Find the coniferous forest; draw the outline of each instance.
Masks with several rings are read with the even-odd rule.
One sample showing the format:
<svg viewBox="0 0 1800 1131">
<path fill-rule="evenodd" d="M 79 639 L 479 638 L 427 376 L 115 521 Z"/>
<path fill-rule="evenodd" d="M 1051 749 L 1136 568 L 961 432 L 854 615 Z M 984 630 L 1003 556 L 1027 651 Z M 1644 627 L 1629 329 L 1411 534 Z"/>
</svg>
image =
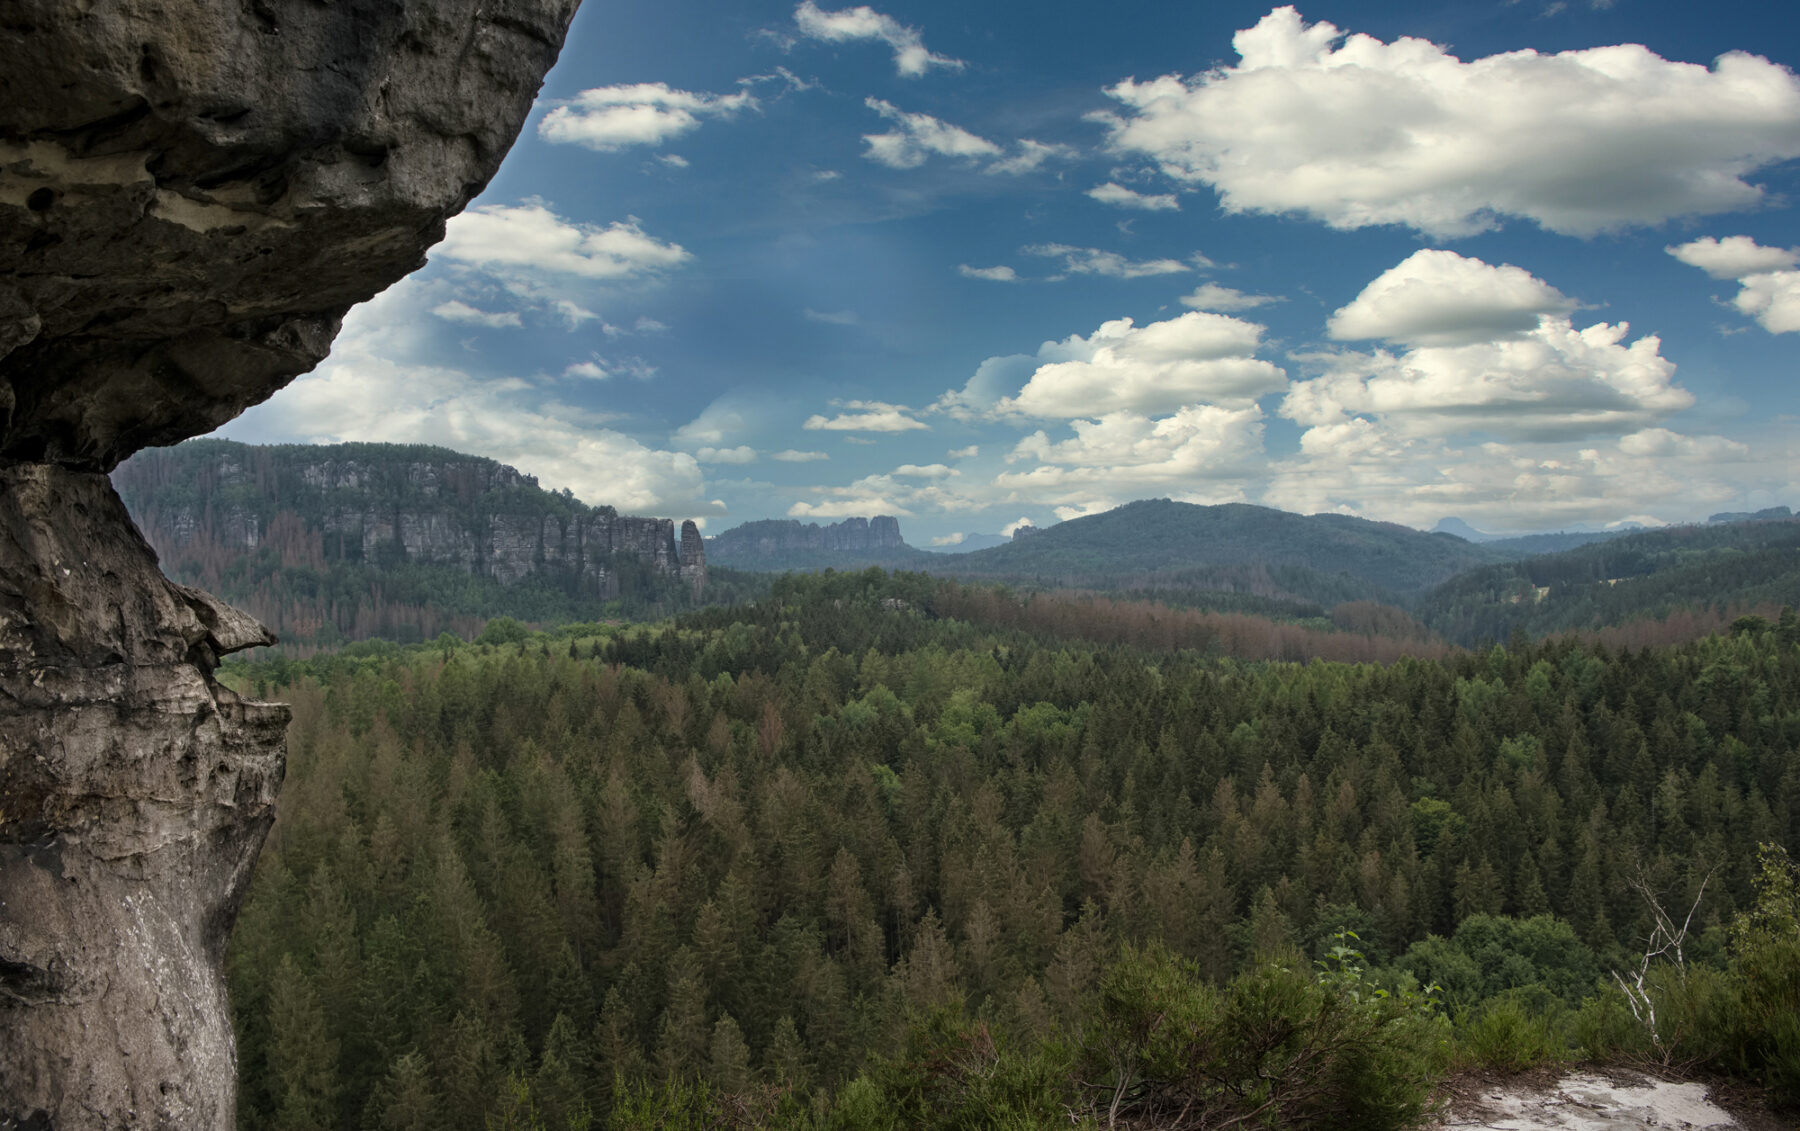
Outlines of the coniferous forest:
<svg viewBox="0 0 1800 1131">
<path fill-rule="evenodd" d="M 574 626 L 539 635 L 497 623 L 478 644 L 358 645 L 334 656 L 233 665 L 230 679 L 296 709 L 281 814 L 235 931 L 230 961 L 247 1128 L 669 1127 L 1408 1126 L 1444 1073 L 1596 1058 L 1731 1074 L 1789 1102 L 1800 1095 L 1800 928 L 1787 856 L 1800 834 L 1800 627 L 1791 611 L 1683 645 L 1635 651 L 1564 639 L 1373 663 L 1245 661 L 982 617 L 968 590 L 874 571 L 785 577 L 756 605 L 702 610 L 661 626 Z M 1687 923 L 1679 954 L 1644 958 L 1658 929 Z"/>
</svg>

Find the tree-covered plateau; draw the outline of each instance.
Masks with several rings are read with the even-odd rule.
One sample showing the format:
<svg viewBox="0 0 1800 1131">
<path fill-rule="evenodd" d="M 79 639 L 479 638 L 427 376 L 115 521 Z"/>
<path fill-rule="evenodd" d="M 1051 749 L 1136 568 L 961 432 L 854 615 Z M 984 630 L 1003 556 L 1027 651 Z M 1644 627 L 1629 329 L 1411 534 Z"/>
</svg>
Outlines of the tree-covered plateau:
<svg viewBox="0 0 1800 1131">
<path fill-rule="evenodd" d="M 548 635 L 502 624 L 476 644 L 358 645 L 330 657 L 232 665 L 229 679 L 296 709 L 280 815 L 233 936 L 229 973 L 240 1038 L 242 1126 L 257 1128 L 912 1127 L 1403 1127 L 1418 1121 L 1444 1071 L 1596 1058 L 1730 1073 L 1789 1103 L 1800 1098 L 1800 920 L 1787 856 L 1800 836 L 1800 631 L 1792 612 L 1679 646 L 1632 651 L 1566 639 L 1376 663 L 1243 661 L 980 613 L 968 589 L 952 616 L 938 581 L 872 572 L 784 578 L 756 605 L 702 610 L 660 627 L 573 626 Z M 1686 925 L 1679 962 L 1644 955 L 1663 921 Z"/>
</svg>

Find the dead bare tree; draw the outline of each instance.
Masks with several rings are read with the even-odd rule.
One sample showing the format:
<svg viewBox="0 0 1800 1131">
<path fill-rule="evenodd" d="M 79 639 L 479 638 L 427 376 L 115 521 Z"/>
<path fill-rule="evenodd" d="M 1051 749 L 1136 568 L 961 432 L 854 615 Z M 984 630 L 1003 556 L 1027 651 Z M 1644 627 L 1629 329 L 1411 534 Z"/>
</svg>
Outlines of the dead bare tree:
<svg viewBox="0 0 1800 1131">
<path fill-rule="evenodd" d="M 1651 977 L 1652 966 L 1663 961 L 1674 966 L 1677 978 L 1685 982 L 1686 970 L 1683 950 L 1690 927 L 1716 866 L 1708 869 L 1684 918 L 1678 926 L 1663 907 L 1660 899 L 1647 880 L 1640 864 L 1629 883 L 1646 901 L 1652 912 L 1654 923 L 1646 942 L 1644 954 L 1635 972 L 1629 975 L 1614 970 L 1612 974 L 1637 1022 L 1645 1027 L 1661 1064 L 1668 1067 L 1673 1058 L 1673 1043 L 1665 1041 L 1665 1034 L 1660 1026 Z"/>
</svg>

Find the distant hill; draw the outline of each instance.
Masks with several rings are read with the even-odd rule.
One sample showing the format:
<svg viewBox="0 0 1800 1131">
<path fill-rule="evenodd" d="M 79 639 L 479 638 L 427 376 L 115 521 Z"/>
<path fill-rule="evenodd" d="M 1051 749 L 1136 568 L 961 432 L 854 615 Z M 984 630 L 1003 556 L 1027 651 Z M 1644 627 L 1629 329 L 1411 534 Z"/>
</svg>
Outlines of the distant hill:
<svg viewBox="0 0 1800 1131">
<path fill-rule="evenodd" d="M 1563 631 L 1604 629 L 1687 611 L 1710 610 L 1716 619 L 1733 611 L 1800 603 L 1800 520 L 1772 518 L 1748 522 L 1676 527 L 1633 533 L 1570 550 L 1472 570 L 1442 583 L 1421 602 L 1417 612 L 1428 627 L 1453 641 L 1466 644 L 1507 639 L 1515 629 L 1536 637 Z"/>
<path fill-rule="evenodd" d="M 737 569 L 770 572 L 860 569 L 875 565 L 891 569 L 922 569 L 940 556 L 912 547 L 903 540 L 897 518 L 883 515 L 870 518 L 852 517 L 833 524 L 802 523 L 797 520 L 759 520 L 741 524 L 706 540 L 706 553 L 712 563 Z"/>
<path fill-rule="evenodd" d="M 708 574 L 696 530 L 679 540 L 672 520 L 621 515 L 611 506 L 587 506 L 568 493 L 543 490 L 534 478 L 493 460 L 429 446 L 376 444 L 252 446 L 223 440 L 200 440 L 139 453 L 113 471 L 114 485 L 173 579 L 207 588 L 263 620 L 290 644 L 323 646 L 374 635 L 402 641 L 431 638 L 446 630 L 468 635 L 490 617 L 506 615 L 528 620 L 587 620 L 628 605 L 672 608 L 692 602 Z"/>
<path fill-rule="evenodd" d="M 1793 513 L 1788 506 L 1782 505 L 1762 509 L 1754 512 L 1724 512 L 1712 515 L 1708 519 L 1708 523 L 1725 523 L 1755 521 L 1785 520 L 1793 517 Z"/>
<path fill-rule="evenodd" d="M 1634 525 L 1606 531 L 1581 531 L 1542 533 L 1508 537 L 1495 537 L 1483 543 L 1484 548 L 1516 558 L 1521 558 L 1561 552 L 1583 546 L 1607 541 L 1641 531 L 1643 527 Z"/>
<path fill-rule="evenodd" d="M 1067 521 L 1006 545 L 947 558 L 921 568 L 947 575 L 1099 589 L 1208 589 L 1330 605 L 1365 599 L 1392 601 L 1422 592 L 1467 569 L 1509 559 L 1514 556 L 1443 534 L 1427 534 L 1407 527 L 1339 515 L 1302 515 L 1246 504 L 1206 506 L 1163 500 L 1137 501 L 1104 513 Z"/>
<path fill-rule="evenodd" d="M 1446 517 L 1439 520 L 1431 532 L 1450 534 L 1473 543 L 1484 543 L 1498 540 L 1506 536 L 1493 534 L 1477 529 L 1459 517 Z"/>
<path fill-rule="evenodd" d="M 1567 531 L 1536 533 L 1524 535 L 1500 535 L 1478 530 L 1460 518 L 1447 517 L 1439 520 L 1432 532 L 1449 534 L 1512 556 L 1521 557 L 1558 552 L 1599 541 L 1603 541 L 1642 529 L 1637 523 L 1602 531 Z"/>
</svg>

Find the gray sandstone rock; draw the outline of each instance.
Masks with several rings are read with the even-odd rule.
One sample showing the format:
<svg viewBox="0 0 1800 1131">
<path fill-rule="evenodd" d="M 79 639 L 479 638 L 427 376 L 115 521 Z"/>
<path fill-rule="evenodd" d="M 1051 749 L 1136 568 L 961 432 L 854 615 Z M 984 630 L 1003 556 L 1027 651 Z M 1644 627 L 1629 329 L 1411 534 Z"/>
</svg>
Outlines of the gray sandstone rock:
<svg viewBox="0 0 1800 1131">
<path fill-rule="evenodd" d="M 103 473 L 133 451 L 210 431 L 323 359 L 345 311 L 417 267 L 445 224 L 494 175 L 562 41 L 578 0 L 6 0 L 0 7 L 0 477 L 0 1127 L 223 1129 L 235 1124 L 235 1058 L 220 966 L 231 923 L 273 814 L 283 763 L 285 707 L 243 701 L 212 678 L 219 656 L 271 639 L 253 619 L 204 594 L 167 582 Z"/>
<path fill-rule="evenodd" d="M 54 461 L 106 471 L 131 451 L 208 432 L 323 359 L 345 311 L 419 266 L 446 223 L 488 181 L 509 146 L 561 44 L 575 0 L 9 0 L 0 23 L 0 264 L 0 384 L 9 384 L 15 404 L 0 434 L 0 458 Z"/>
</svg>

